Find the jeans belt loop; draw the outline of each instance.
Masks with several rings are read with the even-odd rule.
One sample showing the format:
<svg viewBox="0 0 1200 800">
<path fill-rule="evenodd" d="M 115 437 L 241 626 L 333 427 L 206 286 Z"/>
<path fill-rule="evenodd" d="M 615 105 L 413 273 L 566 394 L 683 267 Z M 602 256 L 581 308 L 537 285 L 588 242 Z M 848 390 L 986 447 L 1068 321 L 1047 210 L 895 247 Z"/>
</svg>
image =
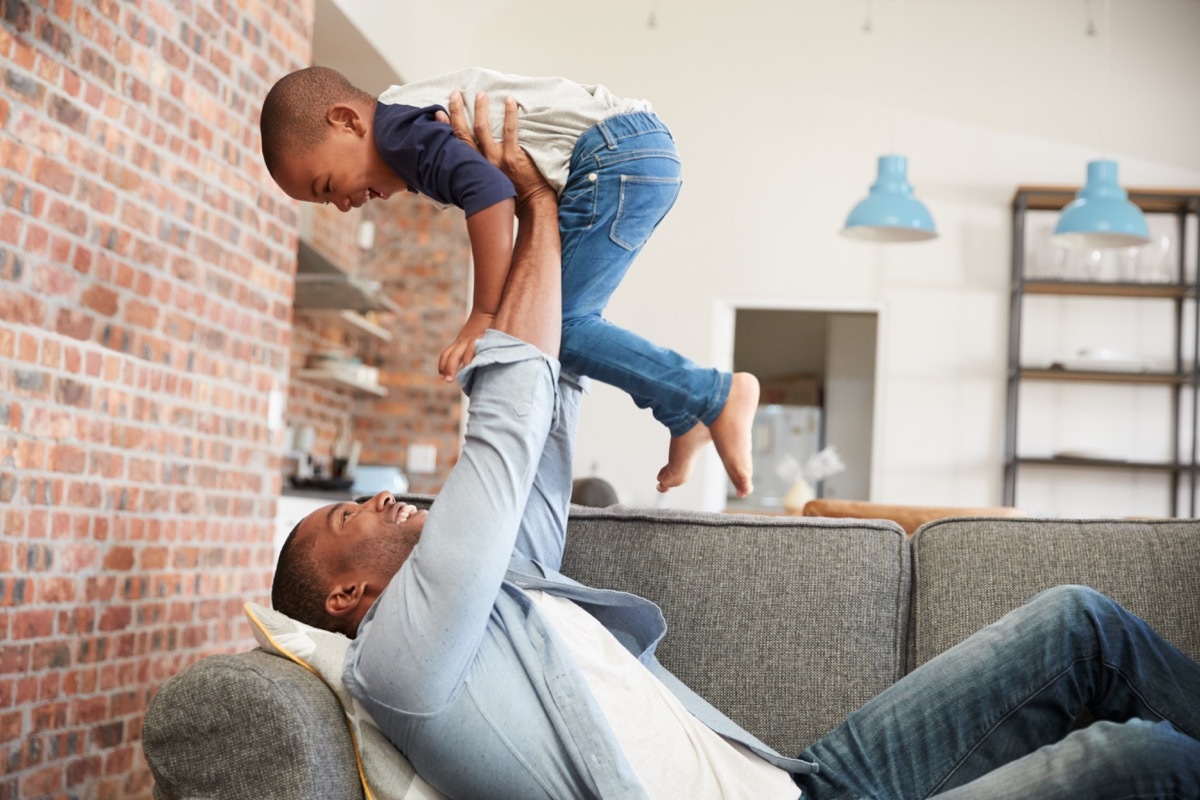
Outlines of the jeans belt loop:
<svg viewBox="0 0 1200 800">
<path fill-rule="evenodd" d="M 606 142 L 607 149 L 612 150 L 617 149 L 618 144 L 616 139 L 609 130 L 607 120 L 601 120 L 596 126 Z"/>
</svg>

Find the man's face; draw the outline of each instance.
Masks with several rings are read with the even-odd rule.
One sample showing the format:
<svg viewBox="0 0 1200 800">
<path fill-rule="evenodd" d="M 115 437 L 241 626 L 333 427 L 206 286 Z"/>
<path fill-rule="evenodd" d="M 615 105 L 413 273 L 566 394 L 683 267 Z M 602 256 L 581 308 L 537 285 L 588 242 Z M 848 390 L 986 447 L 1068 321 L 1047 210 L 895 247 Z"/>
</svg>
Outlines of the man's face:
<svg viewBox="0 0 1200 800">
<path fill-rule="evenodd" d="M 368 586 L 365 596 L 371 601 L 384 589 L 406 560 L 420 538 L 427 514 L 411 505 L 399 503 L 389 492 L 384 491 L 360 503 L 348 502 L 326 506 L 311 513 L 301 521 L 296 535 L 313 538 L 312 556 L 335 586 L 363 582 Z M 369 603 L 359 611 L 365 615 Z"/>
<path fill-rule="evenodd" d="M 301 201 L 332 204 L 343 212 L 360 207 L 373 198 L 386 199 L 396 192 L 406 190 L 406 184 L 386 164 L 375 148 L 367 121 L 352 106 L 338 105 L 329 110 L 326 121 L 326 134 L 321 142 L 301 153 L 289 153 L 283 157 L 274 175 L 281 189 L 292 198 Z"/>
</svg>

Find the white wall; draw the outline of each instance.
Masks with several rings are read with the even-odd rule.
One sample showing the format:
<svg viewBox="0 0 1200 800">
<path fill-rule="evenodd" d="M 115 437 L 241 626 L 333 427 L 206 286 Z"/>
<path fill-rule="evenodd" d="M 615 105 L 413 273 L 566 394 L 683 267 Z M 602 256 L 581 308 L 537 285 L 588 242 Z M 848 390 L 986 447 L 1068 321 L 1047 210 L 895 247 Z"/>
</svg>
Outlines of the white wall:
<svg viewBox="0 0 1200 800">
<path fill-rule="evenodd" d="M 873 499 L 884 502 L 990 505 L 1000 499 L 1011 196 L 1017 183 L 1078 184 L 1088 161 L 1104 152 L 1118 158 L 1125 186 L 1200 186 L 1199 2 L 1195 0 L 1118 0 L 1113 3 L 1111 86 L 1101 88 L 1103 37 L 1085 37 L 1085 4 L 1077 0 L 904 0 L 875 0 L 873 34 L 861 31 L 868 3 L 849 0 L 741 0 L 622 0 L 602 5 L 535 0 L 428 3 L 337 0 L 404 78 L 412 79 L 473 63 L 528 74 L 560 74 L 651 100 L 676 134 L 686 171 L 683 196 L 609 306 L 611 318 L 700 361 L 728 367 L 731 349 L 717 320 L 729 304 L 868 303 L 882 308 L 883 366 Z M 599 385 L 585 403 L 576 468 L 585 475 L 594 470 L 614 483 L 625 503 L 655 505 L 654 476 L 666 455 L 667 435 L 620 393 Z M 875 159 L 893 145 L 910 159 L 910 179 L 936 219 L 941 236 L 930 243 L 882 246 L 846 240 L 836 235 L 845 215 L 873 180 Z M 705 474 L 665 498 L 671 506 L 718 507 L 720 475 Z M 1092 2 L 1103 35 L 1103 2 Z M 704 469 L 720 470 L 714 456 Z"/>
</svg>

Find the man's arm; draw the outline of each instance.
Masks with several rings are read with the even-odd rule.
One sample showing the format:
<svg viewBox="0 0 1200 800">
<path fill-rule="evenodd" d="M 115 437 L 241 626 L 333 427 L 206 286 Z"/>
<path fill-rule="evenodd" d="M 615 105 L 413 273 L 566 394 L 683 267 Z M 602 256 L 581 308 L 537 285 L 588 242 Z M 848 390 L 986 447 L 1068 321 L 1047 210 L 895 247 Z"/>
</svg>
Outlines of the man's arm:
<svg viewBox="0 0 1200 800">
<path fill-rule="evenodd" d="M 519 228 L 511 273 L 493 326 L 481 340 L 479 352 L 462 377 L 471 397 L 465 443 L 459 460 L 429 514 L 419 543 L 363 620 L 345 679 L 352 692 L 368 694 L 389 708 L 422 714 L 442 708 L 459 690 L 474 660 L 510 560 L 534 477 L 551 433 L 557 399 L 561 274 L 556 198 L 516 142 L 516 105 L 506 107 L 505 144 L 499 147 L 487 135 L 479 146 L 493 163 L 506 163 L 523 177 L 517 182 Z"/>
<path fill-rule="evenodd" d="M 556 194 L 519 146 L 517 104 L 513 97 L 506 98 L 502 144 L 497 145 L 491 134 L 488 96 L 481 91 L 475 98 L 474 133 L 467 127 L 463 94 L 455 91 L 449 101 L 450 123 L 457 137 L 477 150 L 511 180 L 517 192 L 516 213 L 520 230 L 526 230 L 527 236 L 519 236 L 511 251 L 512 266 L 505 272 L 499 261 L 508 257 L 511 238 L 510 203 L 501 203 L 473 215 L 467 221 L 476 263 L 476 281 L 473 317 L 477 325 L 490 318 L 491 327 L 529 342 L 548 354 L 557 356 L 561 327 L 561 276 L 517 274 L 517 264 L 545 263 L 547 257 L 560 261 Z M 550 330 L 541 331 L 535 338 L 528 330 L 512 331 L 512 325 L 546 318 L 534 312 L 533 305 L 555 317 L 552 349 L 548 348 Z M 470 353 L 457 341 L 443 353 L 438 368 L 448 379 Z M 501 296 L 500 305 L 492 318 L 481 305 L 481 296 L 492 297 Z M 546 277 L 554 277 L 554 286 L 545 283 Z M 507 315 L 501 316 L 506 302 L 509 307 Z M 507 278 L 501 295 L 502 275 Z M 552 297 L 554 305 L 545 305 Z M 472 326 L 470 319 L 464 333 Z"/>
<path fill-rule="evenodd" d="M 534 345 L 549 355 L 557 357 L 561 338 L 561 253 L 555 193 L 520 147 L 517 132 L 517 104 L 513 97 L 506 98 L 502 145 L 497 146 L 491 135 L 487 95 L 482 93 L 476 98 L 475 117 L 475 137 L 483 154 L 509 176 L 518 192 L 517 206 L 518 232 L 509 279 L 493 324 L 494 328 Z M 463 101 L 461 93 L 456 93 L 451 99 L 452 119 L 462 117 L 454 111 Z"/>
</svg>

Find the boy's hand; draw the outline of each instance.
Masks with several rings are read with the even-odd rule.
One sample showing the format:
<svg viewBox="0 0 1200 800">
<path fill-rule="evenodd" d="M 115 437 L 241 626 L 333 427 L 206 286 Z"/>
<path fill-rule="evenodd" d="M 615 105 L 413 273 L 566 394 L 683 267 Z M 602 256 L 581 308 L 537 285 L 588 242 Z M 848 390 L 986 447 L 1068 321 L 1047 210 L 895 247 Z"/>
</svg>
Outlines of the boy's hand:
<svg viewBox="0 0 1200 800">
<path fill-rule="evenodd" d="M 475 343 L 492 324 L 494 314 L 472 311 L 453 343 L 441 353 L 437 369 L 445 381 L 449 382 L 453 380 L 456 373 L 473 359 L 475 352 Z"/>
<path fill-rule="evenodd" d="M 545 180 L 530 157 L 518 143 L 518 108 L 515 98 L 505 97 L 505 112 L 502 143 L 497 144 L 491 132 L 489 96 L 482 91 L 477 94 L 475 100 L 474 130 L 469 126 L 465 110 L 465 101 L 461 91 L 454 91 L 450 97 L 448 121 L 457 137 L 477 150 L 491 163 L 499 168 L 513 183 L 518 195 L 518 207 L 537 197 L 548 194 L 551 199 L 555 197 L 554 190 Z"/>
</svg>

